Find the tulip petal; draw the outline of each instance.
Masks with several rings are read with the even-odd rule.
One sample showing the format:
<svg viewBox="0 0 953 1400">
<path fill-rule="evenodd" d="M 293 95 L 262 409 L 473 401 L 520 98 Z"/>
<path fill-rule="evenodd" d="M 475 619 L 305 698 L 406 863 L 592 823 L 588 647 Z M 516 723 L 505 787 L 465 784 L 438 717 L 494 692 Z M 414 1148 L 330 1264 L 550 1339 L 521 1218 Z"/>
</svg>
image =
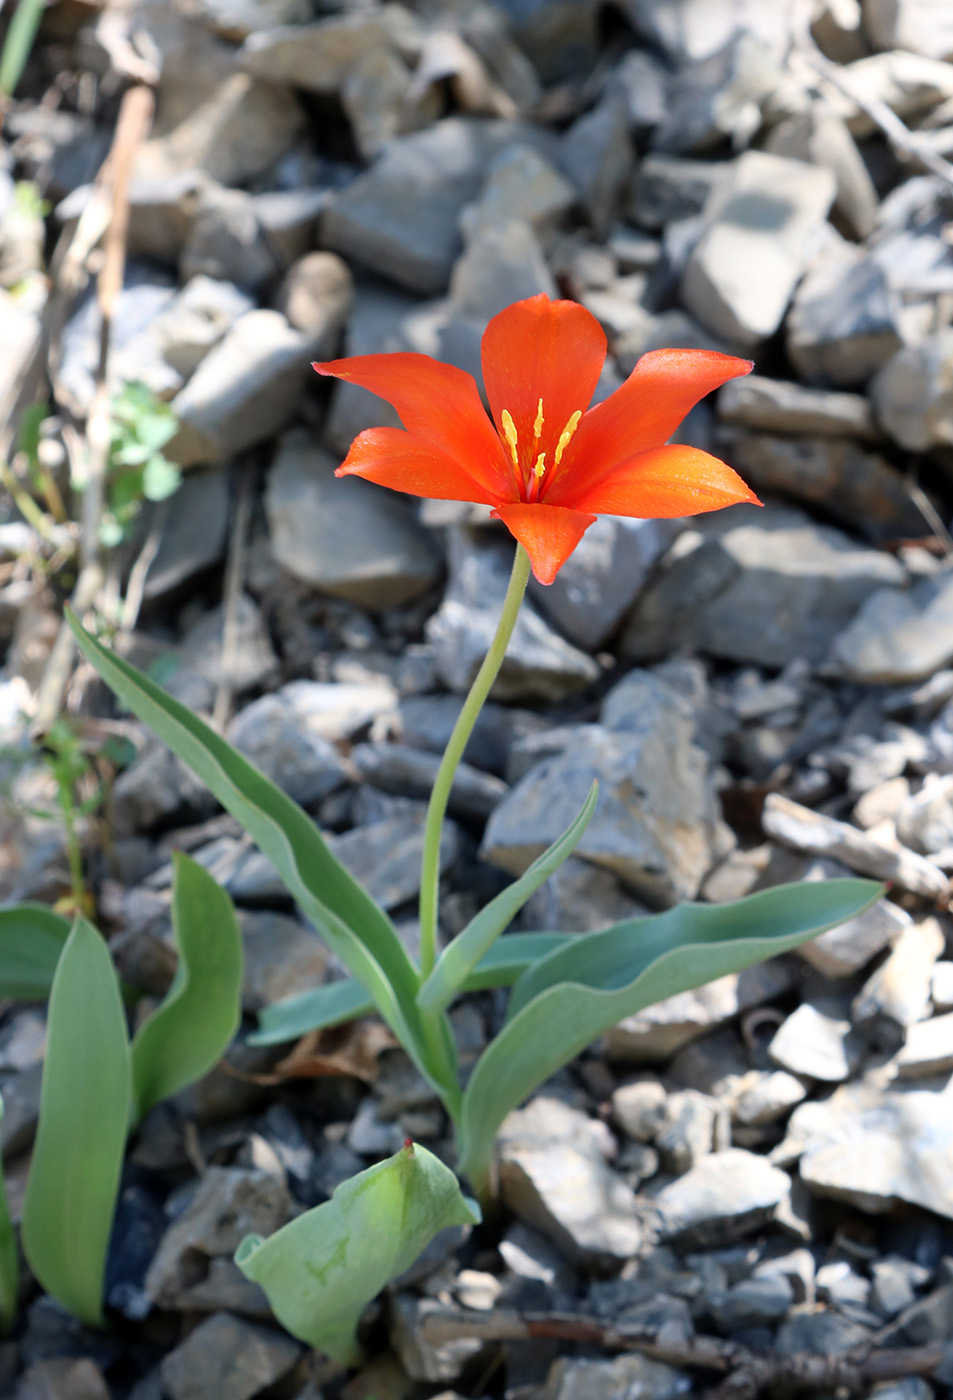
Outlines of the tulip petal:
<svg viewBox="0 0 953 1400">
<path fill-rule="evenodd" d="M 573 413 L 588 408 L 606 357 L 606 336 L 595 317 L 583 307 L 568 301 L 553 301 L 541 294 L 507 307 L 489 322 L 482 343 L 483 377 L 494 423 L 500 427 L 504 408 L 513 419 L 521 452 L 531 453 L 539 404 L 542 399 L 545 423 L 536 448 L 548 452 L 547 461 L 552 462 L 556 444 Z M 533 451 L 525 465 L 531 466 L 535 455 Z"/>
<path fill-rule="evenodd" d="M 560 472 L 551 481 L 545 494 L 547 502 L 573 507 L 575 497 L 627 460 L 667 442 L 692 407 L 703 397 L 728 380 L 750 373 L 753 362 L 718 353 L 686 349 L 659 349 L 642 355 L 625 384 L 584 416 L 566 452 Z"/>
<path fill-rule="evenodd" d="M 433 499 L 446 499 L 495 504 L 499 498 L 469 476 L 454 458 L 430 441 L 398 428 L 376 428 L 363 431 L 353 442 L 345 460 L 336 471 L 337 477 L 355 475 L 392 489 Z"/>
<path fill-rule="evenodd" d="M 541 584 L 551 584 L 559 570 L 576 547 L 585 532 L 595 522 L 596 516 L 576 511 L 534 503 L 530 504 L 501 505 L 494 513 L 524 547 L 529 555 L 534 575 Z"/>
<path fill-rule="evenodd" d="M 353 357 L 312 365 L 319 374 L 358 384 L 392 404 L 410 433 L 431 443 L 458 462 L 464 472 L 482 485 L 485 495 L 493 498 L 512 499 L 516 494 L 511 467 L 502 444 L 487 415 L 471 374 L 419 353 L 397 352 Z M 419 494 L 430 496 L 437 493 L 422 489 Z"/>
<path fill-rule="evenodd" d="M 717 458 L 698 449 L 681 445 L 668 445 L 644 452 L 615 468 L 610 474 L 589 488 L 573 494 L 571 509 L 641 518 L 669 518 L 697 514 L 741 503 L 762 504 L 734 470 Z"/>
</svg>

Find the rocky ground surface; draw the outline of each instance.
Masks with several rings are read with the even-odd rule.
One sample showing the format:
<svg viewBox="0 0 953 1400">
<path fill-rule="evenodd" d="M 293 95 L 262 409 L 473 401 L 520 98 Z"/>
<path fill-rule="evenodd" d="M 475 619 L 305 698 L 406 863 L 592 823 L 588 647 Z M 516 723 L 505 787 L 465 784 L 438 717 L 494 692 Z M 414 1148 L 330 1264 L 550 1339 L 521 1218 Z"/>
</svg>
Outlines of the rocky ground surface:
<svg viewBox="0 0 953 1400">
<path fill-rule="evenodd" d="M 476 507 L 416 502 L 332 473 L 357 431 L 395 419 L 366 391 L 311 376 L 313 357 L 414 348 L 477 372 L 481 329 L 504 304 L 538 292 L 576 297 L 609 334 L 603 396 L 654 346 L 710 347 L 751 356 L 757 368 L 689 416 L 684 439 L 725 456 L 768 502 L 688 521 L 599 520 L 549 589 L 536 587 L 454 790 L 444 858 L 446 935 L 554 839 L 598 775 L 602 804 L 576 855 L 530 903 L 519 926 L 580 931 L 688 897 L 721 902 L 778 882 L 861 872 L 890 882 L 873 911 L 795 954 L 664 1003 L 623 1023 L 507 1121 L 499 1143 L 502 1214 L 482 1233 L 444 1237 L 367 1315 L 368 1366 L 342 1374 L 284 1335 L 230 1258 L 245 1232 L 267 1233 L 411 1135 L 441 1153 L 451 1150 L 441 1109 L 379 1026 L 365 1023 L 280 1052 L 236 1044 L 225 1069 L 148 1116 L 131 1147 L 109 1275 L 110 1331 L 89 1333 L 34 1293 L 14 1338 L 0 1346 L 0 1375 L 16 1400 L 292 1400 L 502 1396 L 522 1400 L 765 1394 L 794 1373 L 822 1397 L 846 1382 L 883 1400 L 924 1400 L 953 1393 L 953 1051 L 953 540 L 953 21 L 943 5 L 906 0 L 822 0 L 800 7 L 729 0 L 423 0 L 377 5 L 315 0 L 181 0 L 113 8 L 63 0 L 51 8 L 0 150 L 0 405 L 13 402 L 40 331 L 51 251 L 74 234 L 130 82 L 154 84 L 159 107 L 132 183 L 128 270 L 113 331 L 112 375 L 145 380 L 180 417 L 169 454 L 187 469 L 182 487 L 110 574 L 121 589 L 141 547 L 154 551 L 128 653 L 199 711 L 219 713 L 233 742 L 307 807 L 413 943 L 423 806 L 436 759 L 497 617 L 512 544 Z M 137 747 L 89 844 L 91 880 L 122 976 L 151 996 L 170 983 L 169 852 L 186 848 L 233 893 L 246 939 L 246 1034 L 262 1005 L 340 973 L 241 834 L 164 750 L 122 715 L 109 723 Z M 37 537 L 10 504 L 0 530 L 0 626 L 8 649 L 0 700 L 9 754 L 0 896 L 54 901 L 68 888 L 61 827 L 35 810 L 51 800 L 48 771 L 26 751 L 17 713 L 30 710 L 55 636 L 64 586 L 53 565 L 61 539 Z M 36 1118 L 45 1026 L 40 1008 L 7 1008 L 0 1026 L 3 1155 L 16 1211 Z M 41 459 L 58 480 L 93 395 L 99 330 L 92 289 L 68 310 L 49 369 L 55 414 L 43 427 Z M 466 1062 L 500 1023 L 501 1001 L 486 993 L 453 1013 Z M 13 179 L 36 181 L 50 212 L 16 202 Z M 87 676 L 81 710 L 110 713 Z"/>
</svg>

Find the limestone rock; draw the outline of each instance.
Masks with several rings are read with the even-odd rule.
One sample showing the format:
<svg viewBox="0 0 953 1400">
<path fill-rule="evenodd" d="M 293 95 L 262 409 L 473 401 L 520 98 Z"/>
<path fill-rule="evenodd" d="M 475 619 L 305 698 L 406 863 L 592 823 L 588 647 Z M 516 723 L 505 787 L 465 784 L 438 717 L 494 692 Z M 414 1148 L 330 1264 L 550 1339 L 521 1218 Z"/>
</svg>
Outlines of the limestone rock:
<svg viewBox="0 0 953 1400">
<path fill-rule="evenodd" d="M 882 50 L 905 49 L 939 60 L 953 61 L 953 17 L 943 0 L 863 0 L 863 20 L 865 29 L 875 47 Z"/>
<path fill-rule="evenodd" d="M 904 1031 L 929 1016 L 932 972 L 945 947 L 943 932 L 936 919 L 929 918 L 906 929 L 895 944 L 889 956 L 873 973 L 855 998 L 852 1009 L 853 1022 L 879 1043 L 895 1049 L 902 1040 Z"/>
<path fill-rule="evenodd" d="M 946 327 L 916 344 L 903 347 L 884 364 L 871 385 L 871 394 L 876 415 L 887 432 L 902 447 L 919 452 L 935 447 L 953 445 L 953 328 Z"/>
<path fill-rule="evenodd" d="M 899 325 L 900 304 L 884 270 L 873 258 L 865 258 L 850 244 L 837 245 L 811 267 L 798 288 L 785 327 L 787 353 L 797 372 L 810 383 L 852 386 L 863 384 L 902 347 Z"/>
<path fill-rule="evenodd" d="M 859 1063 L 862 1050 L 858 1037 L 852 1034 L 850 1022 L 831 1015 L 805 1001 L 781 1025 L 768 1046 L 768 1053 L 774 1062 L 789 1072 L 829 1083 L 844 1082 Z"/>
<path fill-rule="evenodd" d="M 947 570 L 917 582 L 908 591 L 880 589 L 869 597 L 853 620 L 834 641 L 830 656 L 840 671 L 850 679 L 870 684 L 914 682 L 927 679 L 953 661 L 953 640 L 950 635 L 953 622 L 953 572 Z"/>
<path fill-rule="evenodd" d="M 661 1238 L 696 1247 L 710 1247 L 738 1239 L 763 1226 L 790 1193 L 790 1180 L 786 1173 L 773 1166 L 763 1158 L 742 1149 L 733 1148 L 703 1158 L 691 1171 L 663 1188 L 655 1197 L 654 1203 L 659 1212 Z"/>
<path fill-rule="evenodd" d="M 742 346 L 754 346 L 777 330 L 805 264 L 813 236 L 825 218 L 835 195 L 835 181 L 831 172 L 780 157 L 752 151 L 738 158 L 728 179 L 716 189 L 704 212 L 702 232 L 688 260 L 682 282 L 682 296 L 687 309 L 715 333 Z"/>
<path fill-rule="evenodd" d="M 304 805 L 316 804 L 347 781 L 348 773 L 339 755 L 330 742 L 300 725 L 294 712 L 280 692 L 261 697 L 236 715 L 229 724 L 226 737 L 238 750 L 294 800 Z"/>
<path fill-rule="evenodd" d="M 673 1400 L 685 1394 L 688 1377 L 670 1366 L 637 1354 L 628 1354 L 606 1359 L 577 1359 L 561 1357 L 553 1362 L 544 1385 L 538 1393 L 540 1400 L 590 1400 L 597 1396 L 602 1400 L 627 1400 L 637 1396 L 639 1400 Z"/>
<path fill-rule="evenodd" d="M 265 499 L 272 553 L 279 564 L 297 578 L 324 593 L 373 608 L 399 605 L 421 595 L 435 581 L 440 565 L 431 537 L 414 519 L 407 504 L 396 495 L 357 478 L 334 479 L 337 461 L 313 445 L 306 434 L 295 432 L 283 438 L 268 475 Z"/>
<path fill-rule="evenodd" d="M 762 432 L 858 439 L 871 439 L 877 436 L 869 403 L 863 395 L 808 387 L 797 383 L 752 374 L 729 381 L 718 391 L 717 410 L 721 422 Z"/>
<path fill-rule="evenodd" d="M 224 1312 L 210 1317 L 191 1332 L 184 1342 L 164 1358 L 161 1365 L 163 1387 L 170 1400 L 247 1400 L 280 1380 L 296 1363 L 301 1353 L 300 1347 L 289 1335 L 252 1325 Z"/>
</svg>

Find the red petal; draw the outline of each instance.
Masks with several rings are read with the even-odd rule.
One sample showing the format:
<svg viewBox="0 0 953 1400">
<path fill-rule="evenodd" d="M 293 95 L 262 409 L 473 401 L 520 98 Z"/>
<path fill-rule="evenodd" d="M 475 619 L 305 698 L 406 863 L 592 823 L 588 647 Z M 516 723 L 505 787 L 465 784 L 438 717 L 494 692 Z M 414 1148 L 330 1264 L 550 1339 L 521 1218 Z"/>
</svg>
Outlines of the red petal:
<svg viewBox="0 0 953 1400">
<path fill-rule="evenodd" d="M 511 468 L 500 440 L 488 418 L 472 376 L 455 367 L 417 353 L 403 352 L 353 357 L 312 365 L 318 373 L 358 384 L 393 404 L 406 428 L 419 439 L 429 441 L 460 464 L 461 468 L 481 485 L 487 499 L 512 499 L 515 494 Z M 439 495 L 430 491 L 417 492 L 426 495 Z"/>
<path fill-rule="evenodd" d="M 546 450 L 550 464 L 559 437 L 573 413 L 588 408 L 606 356 L 607 340 L 600 325 L 588 310 L 570 301 L 553 301 L 541 294 L 508 307 L 489 322 L 482 343 L 483 376 L 494 423 L 500 427 L 502 411 L 507 409 L 515 424 L 521 454 L 525 454 L 527 470 L 533 463 L 534 425 L 542 398 L 545 423 L 537 449 Z"/>
<path fill-rule="evenodd" d="M 501 505 L 494 513 L 525 548 L 530 558 L 534 575 L 540 583 L 551 584 L 559 570 L 578 544 L 584 533 L 595 521 L 596 516 L 537 503 L 527 504 Z"/>
<path fill-rule="evenodd" d="M 499 496 L 490 493 L 463 470 L 456 460 L 431 442 L 398 428 L 377 428 L 363 431 L 353 442 L 345 460 L 336 472 L 337 476 L 356 475 L 380 485 L 419 496 L 495 504 Z"/>
<path fill-rule="evenodd" d="M 615 467 L 611 474 L 582 492 L 573 494 L 572 509 L 640 518 L 668 518 L 701 513 L 740 503 L 762 504 L 734 470 L 712 455 L 688 446 L 668 445 L 645 452 Z"/>
<path fill-rule="evenodd" d="M 585 414 L 564 456 L 562 467 L 544 492 L 547 502 L 573 507 L 577 493 L 588 488 L 621 463 L 667 442 L 692 407 L 703 397 L 728 380 L 751 372 L 752 362 L 719 353 L 686 349 L 661 349 L 643 354 L 626 382 L 608 398 Z"/>
</svg>

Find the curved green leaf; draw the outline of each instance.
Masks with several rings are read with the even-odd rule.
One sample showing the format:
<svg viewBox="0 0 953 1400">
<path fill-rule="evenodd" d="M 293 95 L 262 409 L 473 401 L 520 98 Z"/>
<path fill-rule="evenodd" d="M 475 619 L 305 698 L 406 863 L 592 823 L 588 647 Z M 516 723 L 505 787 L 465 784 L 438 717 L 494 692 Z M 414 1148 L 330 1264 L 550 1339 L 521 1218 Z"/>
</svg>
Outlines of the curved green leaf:
<svg viewBox="0 0 953 1400">
<path fill-rule="evenodd" d="M 259 1030 L 248 1037 L 248 1043 L 254 1046 L 267 1046 L 282 1043 L 313 1031 L 329 1028 L 374 1012 L 374 1002 L 357 983 L 349 978 L 291 996 L 262 1009 L 259 1015 Z M 532 962 L 548 954 L 577 935 L 541 933 L 509 934 L 498 940 L 468 976 L 461 991 L 468 992 L 512 985 Z"/>
<path fill-rule="evenodd" d="M 286 888 L 354 977 L 370 993 L 381 1015 L 431 1084 L 442 1094 L 457 1094 L 456 1082 L 449 1063 L 435 1064 L 435 1058 L 449 1043 L 449 1035 L 426 1038 L 415 999 L 420 979 L 390 919 L 328 848 L 308 814 L 193 713 L 123 659 L 101 646 L 67 609 L 67 618 L 82 652 L 124 703 L 172 749 L 196 774 L 226 810 L 236 818 L 275 867 Z"/>
<path fill-rule="evenodd" d="M 70 932 L 70 923 L 45 905 L 31 901 L 0 909 L 0 997 L 33 1000 L 45 999 L 49 994 L 58 961 Z"/>
<path fill-rule="evenodd" d="M 116 973 L 104 940 L 84 918 L 76 919 L 57 968 L 50 997 L 47 1042 L 36 1139 L 23 1208 L 22 1239 L 28 1263 L 42 1286 L 74 1315 L 95 1326 L 102 1323 L 102 1285 L 131 1109 L 131 1072 L 126 1025 Z"/>
<path fill-rule="evenodd" d="M 16 1315 L 19 1281 L 19 1265 L 17 1244 L 9 1210 L 9 1204 L 1 1167 L 0 1168 L 0 1335 L 6 1335 L 12 1328 Z M 3 1117 L 3 1101 L 0 1097 L 0 1123 Z"/>
<path fill-rule="evenodd" d="M 493 1139 L 503 1119 L 542 1082 L 620 1020 L 662 1000 L 788 950 L 865 911 L 882 893 L 882 886 L 870 881 L 845 879 L 774 887 L 732 904 L 713 905 L 684 904 L 656 916 L 624 921 L 599 932 L 577 938 L 529 966 L 513 987 L 506 1025 L 480 1058 L 464 1091 L 460 1132 L 460 1170 L 481 1190 L 491 1161 Z"/>
<path fill-rule="evenodd" d="M 598 797 L 598 782 L 594 781 L 578 816 L 561 836 L 531 864 L 524 874 L 488 903 L 442 951 L 431 973 L 417 994 L 417 1004 L 425 1013 L 443 1010 L 463 988 L 469 975 L 531 896 L 566 860 L 580 841 L 594 813 Z"/>
<path fill-rule="evenodd" d="M 361 1357 L 355 1333 L 363 1310 L 385 1284 L 408 1268 L 440 1229 L 479 1221 L 475 1207 L 464 1199 L 455 1175 L 427 1150 L 409 1142 L 397 1154 L 342 1183 L 328 1201 L 302 1215 L 266 1240 L 248 1235 L 239 1246 L 234 1259 L 246 1277 L 261 1285 L 278 1320 L 295 1336 L 344 1364 L 355 1364 Z"/>
<path fill-rule="evenodd" d="M 132 1044 L 133 1089 L 137 1120 L 153 1105 L 199 1079 L 213 1067 L 223 1055 L 240 1023 L 243 968 L 243 941 L 230 897 L 205 869 L 179 851 L 173 856 L 173 931 L 179 959 L 175 979 L 160 1007 L 137 1031 Z"/>
</svg>

